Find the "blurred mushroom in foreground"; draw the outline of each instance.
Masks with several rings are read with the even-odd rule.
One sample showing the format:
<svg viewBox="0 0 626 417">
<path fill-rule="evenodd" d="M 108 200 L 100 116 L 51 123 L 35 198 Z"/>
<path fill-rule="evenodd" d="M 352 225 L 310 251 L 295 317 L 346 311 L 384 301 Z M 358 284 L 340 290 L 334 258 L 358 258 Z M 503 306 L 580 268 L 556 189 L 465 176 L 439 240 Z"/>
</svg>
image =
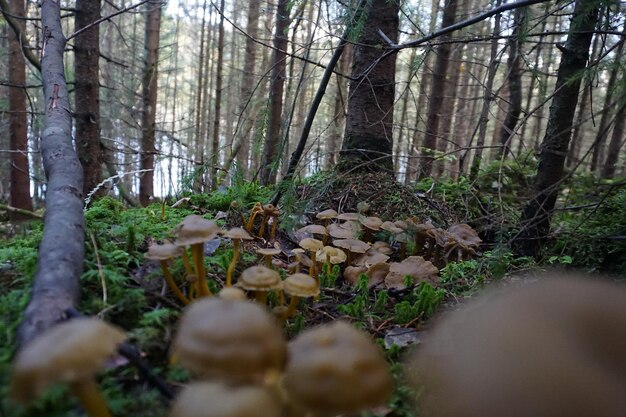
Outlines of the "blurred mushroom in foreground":
<svg viewBox="0 0 626 417">
<path fill-rule="evenodd" d="M 418 406 L 422 416 L 455 417 L 558 417 L 591 416 L 616 417 L 626 415 L 626 287 L 600 279 L 575 276 L 551 276 L 516 290 L 509 289 L 492 291 L 442 318 L 411 361 L 409 373 L 414 385 L 421 394 Z"/>
</svg>

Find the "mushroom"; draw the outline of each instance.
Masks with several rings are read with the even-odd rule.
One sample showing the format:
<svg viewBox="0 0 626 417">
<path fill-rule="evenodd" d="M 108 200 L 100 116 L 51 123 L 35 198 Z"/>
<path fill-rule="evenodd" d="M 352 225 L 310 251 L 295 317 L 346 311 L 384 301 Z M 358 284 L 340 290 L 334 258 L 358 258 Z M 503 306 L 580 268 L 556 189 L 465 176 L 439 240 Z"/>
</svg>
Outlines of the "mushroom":
<svg viewBox="0 0 626 417">
<path fill-rule="evenodd" d="M 280 417 L 284 416 L 283 405 L 278 397 L 267 387 L 258 385 L 232 386 L 217 382 L 196 382 L 188 385 L 181 390 L 172 407 L 169 417 Z"/>
<path fill-rule="evenodd" d="M 282 252 L 280 249 L 274 248 L 259 248 L 255 251 L 259 254 L 264 256 L 265 261 L 265 265 L 266 267 L 271 269 L 272 267 L 272 256 L 280 254 Z"/>
<path fill-rule="evenodd" d="M 246 301 L 247 299 L 245 292 L 241 289 L 236 287 L 225 287 L 220 290 L 218 294 L 218 298 L 219 297 L 226 300 L 237 301 Z"/>
<path fill-rule="evenodd" d="M 385 283 L 387 288 L 402 289 L 406 288 L 406 285 L 404 281 L 405 276 L 410 276 L 413 284 L 425 281 L 432 283 L 438 283 L 438 269 L 430 261 L 426 261 L 422 256 L 410 256 L 400 263 L 391 263 L 390 266 L 389 272 L 385 278 Z"/>
<path fill-rule="evenodd" d="M 354 260 L 354 265 L 363 265 L 367 266 L 379 263 L 385 263 L 390 257 L 373 249 L 375 248 L 371 248 L 363 254 Z"/>
<path fill-rule="evenodd" d="M 294 255 L 296 258 L 296 262 L 297 264 L 295 268 L 295 272 L 298 273 L 300 270 L 300 265 L 303 265 L 309 268 L 311 267 L 312 263 L 310 258 L 305 254 L 305 250 L 301 248 L 294 248 L 292 251 Z"/>
<path fill-rule="evenodd" d="M 181 291 L 175 281 L 168 267 L 168 260 L 180 255 L 181 255 L 184 249 L 169 242 L 162 244 L 153 244 L 149 246 L 148 251 L 144 256 L 147 259 L 160 261 L 161 266 L 164 278 L 170 289 L 179 300 L 185 305 L 190 303 L 190 301 Z"/>
<path fill-rule="evenodd" d="M 297 230 L 297 232 L 302 233 L 307 233 L 312 234 L 314 238 L 320 237 L 322 240 L 324 245 L 326 244 L 329 234 L 326 227 L 321 225 L 312 224 L 303 227 Z"/>
<path fill-rule="evenodd" d="M 329 220 L 336 218 L 337 218 L 338 214 L 334 209 L 328 209 L 317 213 L 316 217 L 319 221 L 320 219 L 326 228 L 328 225 Z"/>
<path fill-rule="evenodd" d="M 327 227 L 329 235 L 336 239 L 352 239 L 356 237 L 357 232 L 350 228 L 345 228 L 338 224 L 332 224 Z"/>
<path fill-rule="evenodd" d="M 173 356 L 185 367 L 202 378 L 217 377 L 236 382 L 262 381 L 266 375 L 283 370 L 287 359 L 287 348 L 281 330 L 277 325 L 274 318 L 260 305 L 246 301 L 238 301 L 226 300 L 215 297 L 197 301 L 189 305 L 185 310 L 178 327 L 178 331 L 173 343 Z"/>
<path fill-rule="evenodd" d="M 127 337 L 120 329 L 95 318 L 77 318 L 59 324 L 48 330 L 24 347 L 18 354 L 14 362 L 11 384 L 11 397 L 17 402 L 28 403 L 45 391 L 49 386 L 57 382 L 68 383 L 72 392 L 90 417 L 111 417 L 94 377 L 108 357 L 114 354 L 118 345 Z"/>
<path fill-rule="evenodd" d="M 311 259 L 312 263 L 311 267 L 309 269 L 309 275 L 313 277 L 317 277 L 316 268 L 316 257 L 317 251 L 323 247 L 323 242 L 316 239 L 309 238 L 305 238 L 299 242 L 299 246 L 304 249 L 308 250 L 311 255 Z"/>
<path fill-rule="evenodd" d="M 352 266 L 347 267 L 344 272 L 344 277 L 354 288 L 358 283 L 358 279 L 361 274 L 365 274 L 368 278 L 368 288 L 372 288 L 384 282 L 385 276 L 389 273 L 390 264 L 382 262 L 374 264 L 368 267 L 364 265 Z"/>
<path fill-rule="evenodd" d="M 284 377 L 284 388 L 290 400 L 298 407 L 316 416 L 335 416 L 341 414 L 355 414 L 361 411 L 384 403 L 391 395 L 393 386 L 387 363 L 379 348 L 368 335 L 358 330 L 352 325 L 342 321 L 337 321 L 330 324 L 320 326 L 304 331 L 289 344 L 289 360 Z"/>
<path fill-rule="evenodd" d="M 321 249 L 317 251 L 316 258 L 319 262 L 326 264 L 327 273 L 331 273 L 331 265 L 341 264 L 347 260 L 347 255 L 340 249 L 330 246 L 325 246 Z"/>
<path fill-rule="evenodd" d="M 267 204 L 262 206 L 263 212 L 263 216 L 261 225 L 259 231 L 259 237 L 263 238 L 265 232 L 265 228 L 268 223 L 270 219 L 273 219 L 272 232 L 270 232 L 269 240 L 273 240 L 275 236 L 275 232 L 278 219 L 280 212 L 273 204 Z"/>
<path fill-rule="evenodd" d="M 381 230 L 382 220 L 377 217 L 363 217 L 359 219 L 361 224 L 365 227 L 365 233 L 363 237 L 363 241 L 367 242 L 371 241 L 373 237 L 373 233 Z"/>
<path fill-rule="evenodd" d="M 451 251 L 457 248 L 457 260 L 463 260 L 463 259 L 476 254 L 476 250 L 482 241 L 474 229 L 470 226 L 466 224 L 457 224 L 449 227 L 447 232 L 453 237 L 453 242 L 448 243 L 446 250 L 446 258 L 448 258 Z"/>
<path fill-rule="evenodd" d="M 519 284 L 501 287 L 476 297 L 444 315 L 433 327 L 409 363 L 407 374 L 420 396 L 419 413 L 444 417 L 499 417 L 508 415 L 542 417 L 601 416 L 623 416 L 626 409 L 625 397 L 626 389 L 626 287 L 597 276 L 582 278 L 571 273 L 561 276 L 533 276 L 520 288 Z"/>
<path fill-rule="evenodd" d="M 253 238 L 247 231 L 241 228 L 236 227 L 229 230 L 223 235 L 233 240 L 233 257 L 229 266 L 227 270 L 226 286 L 229 287 L 232 285 L 232 276 L 233 272 L 238 260 L 240 243 L 243 240 L 252 240 Z"/>
<path fill-rule="evenodd" d="M 320 291 L 318 282 L 313 278 L 306 274 L 299 273 L 288 276 L 283 282 L 283 291 L 287 294 L 291 296 L 290 304 L 286 313 L 286 317 L 292 317 L 295 313 L 300 298 L 307 297 L 313 297 L 319 295 Z"/>
<path fill-rule="evenodd" d="M 358 213 L 342 213 L 337 216 L 337 220 L 346 221 L 356 221 L 362 216 Z"/>
<path fill-rule="evenodd" d="M 257 202 L 250 211 L 250 216 L 247 223 L 246 224 L 245 228 L 247 232 L 252 234 L 253 232 L 255 219 L 258 214 L 263 212 L 263 208 L 261 204 L 262 203 Z"/>
<path fill-rule="evenodd" d="M 366 251 L 370 249 L 371 245 L 359 240 L 353 239 L 338 239 L 333 241 L 333 245 L 337 247 L 345 249 L 348 251 L 347 258 L 347 263 L 350 264 L 352 259 L 353 255 L 358 253 L 361 254 L 365 253 Z"/>
<path fill-rule="evenodd" d="M 260 304 L 265 304 L 267 300 L 267 292 L 281 288 L 282 283 L 280 275 L 278 272 L 263 266 L 252 266 L 243 271 L 238 281 L 237 286 L 246 290 L 254 291 L 255 298 Z"/>
<path fill-rule="evenodd" d="M 198 276 L 198 285 L 197 289 L 200 296 L 207 296 L 211 294 L 206 281 L 206 272 L 203 259 L 204 253 L 204 242 L 215 238 L 221 229 L 215 222 L 205 219 L 197 215 L 188 215 L 176 229 L 177 239 L 175 243 L 178 246 L 191 246 L 192 253 L 196 275 Z"/>
</svg>

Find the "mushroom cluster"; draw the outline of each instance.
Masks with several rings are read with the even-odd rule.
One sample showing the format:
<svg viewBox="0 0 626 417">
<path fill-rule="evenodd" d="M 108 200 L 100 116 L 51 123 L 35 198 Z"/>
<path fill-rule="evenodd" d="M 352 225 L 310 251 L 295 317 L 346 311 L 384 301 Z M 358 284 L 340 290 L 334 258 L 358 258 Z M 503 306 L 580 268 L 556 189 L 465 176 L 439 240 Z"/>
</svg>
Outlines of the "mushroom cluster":
<svg viewBox="0 0 626 417">
<path fill-rule="evenodd" d="M 355 413 L 381 404 L 388 400 L 392 390 L 392 381 L 387 364 L 379 348 L 368 335 L 345 322 L 337 322 L 308 329 L 288 344 L 271 314 L 259 304 L 248 301 L 225 300 L 216 297 L 197 301 L 187 307 L 181 319 L 172 350 L 173 357 L 196 376 L 196 380 L 183 388 L 173 404 L 170 416 L 177 417 L 213 416 L 217 417 L 310 416 L 329 417 L 344 413 Z M 305 294 L 311 287 L 312 278 L 305 274 L 284 281 L 294 294 Z"/>
</svg>

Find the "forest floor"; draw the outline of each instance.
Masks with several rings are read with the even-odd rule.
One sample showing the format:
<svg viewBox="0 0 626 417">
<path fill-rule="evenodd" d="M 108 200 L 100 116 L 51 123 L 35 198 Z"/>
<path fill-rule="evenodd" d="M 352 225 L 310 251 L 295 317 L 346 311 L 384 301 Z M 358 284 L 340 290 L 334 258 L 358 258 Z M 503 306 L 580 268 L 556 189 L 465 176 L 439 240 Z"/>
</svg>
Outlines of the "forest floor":
<svg viewBox="0 0 626 417">
<path fill-rule="evenodd" d="M 379 232 L 369 240 L 387 242 L 388 263 L 399 263 L 415 251 L 438 265 L 438 276 L 430 280 L 406 278 L 395 286 L 362 274 L 351 280 L 344 279 L 345 265 L 320 269 L 321 297 L 303 301 L 297 315 L 285 323 L 284 331 L 289 340 L 311 326 L 345 319 L 371 334 L 385 353 L 397 385 L 390 402 L 366 415 L 387 416 L 414 416 L 413 390 L 404 380 L 404 359 L 423 338 L 434 316 L 475 296 L 491 283 L 517 286 L 547 269 L 557 268 L 609 273 L 618 279 L 625 277 L 626 190 L 582 178 L 560 201 L 560 207 L 596 204 L 592 210 L 561 210 L 554 219 L 555 233 L 539 260 L 515 256 L 508 244 L 515 231 L 516 223 L 527 191 L 520 180 L 525 173 L 504 171 L 492 178 L 487 173 L 480 182 L 470 184 L 465 178 L 453 181 L 425 181 L 407 187 L 379 173 L 344 175 L 321 173 L 288 189 L 281 201 L 278 233 L 275 239 L 259 236 L 243 245 L 235 276 L 247 267 L 264 262 L 255 252 L 258 248 L 277 247 L 282 251 L 274 257 L 275 268 L 283 269 L 293 261 L 293 250 L 306 233 L 296 231 L 304 225 L 318 223 L 315 213 L 332 208 L 341 213 L 360 212 L 361 218 L 377 216 L 386 222 L 412 219 L 419 224 L 430 223 L 445 230 L 454 225 L 469 224 L 483 240 L 474 255 L 460 259 L 433 258 L 414 246 L 403 249 L 390 232 Z M 224 229 L 243 226 L 256 202 L 267 202 L 273 191 L 241 180 L 229 188 L 210 194 L 184 194 L 146 208 L 128 208 L 112 197 L 93 202 L 86 212 L 87 229 L 85 271 L 81 277 L 82 295 L 79 312 L 100 317 L 125 329 L 155 374 L 176 389 L 189 380 L 190 375 L 179 366 L 168 363 L 169 347 L 183 306 L 165 287 L 159 265 L 143 258 L 150 244 L 173 237 L 173 230 L 187 215 L 198 214 L 217 221 Z M 29 296 L 43 224 L 36 221 L 24 226 L 3 222 L 0 246 L 0 315 L 4 323 L 0 338 L 0 416 L 81 416 L 78 405 L 68 398 L 67 389 L 57 386 L 30 407 L 15 406 L 8 398 L 10 366 L 14 354 L 16 331 Z M 141 377 L 137 370 L 122 361 L 108 368 L 100 382 L 114 416 L 166 416 L 168 400 Z M 226 272 L 233 256 L 232 240 L 220 237 L 205 246 L 205 262 L 210 289 L 216 293 L 224 284 Z M 171 265 L 174 276 L 184 276 L 185 270 L 180 258 Z M 271 295 L 269 303 L 279 304 L 277 296 Z M 260 232 L 260 218 L 255 224 L 255 234 Z"/>
</svg>

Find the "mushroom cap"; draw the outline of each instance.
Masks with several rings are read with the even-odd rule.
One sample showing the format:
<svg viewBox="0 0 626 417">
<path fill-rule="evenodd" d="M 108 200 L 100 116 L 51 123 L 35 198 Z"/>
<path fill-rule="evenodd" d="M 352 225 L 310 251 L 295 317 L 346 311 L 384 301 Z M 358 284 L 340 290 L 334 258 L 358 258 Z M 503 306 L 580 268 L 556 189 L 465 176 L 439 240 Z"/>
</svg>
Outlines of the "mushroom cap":
<svg viewBox="0 0 626 417">
<path fill-rule="evenodd" d="M 282 284 L 281 278 L 278 272 L 263 266 L 258 265 L 247 268 L 243 271 L 236 285 L 241 288 L 253 291 L 268 291 L 279 288 Z"/>
<path fill-rule="evenodd" d="M 234 287 L 225 287 L 221 289 L 217 295 L 221 298 L 226 300 L 237 301 L 235 300 L 243 301 L 247 300 L 246 293 L 240 288 Z"/>
<path fill-rule="evenodd" d="M 385 278 L 385 283 L 388 288 L 401 289 L 407 288 L 404 282 L 404 277 L 408 274 L 412 279 L 414 285 L 424 281 L 431 283 L 437 283 L 439 279 L 438 275 L 439 271 L 437 267 L 433 265 L 430 261 L 426 261 L 422 256 L 411 256 L 399 263 L 391 263 L 390 266 L 389 272 Z"/>
<path fill-rule="evenodd" d="M 306 274 L 300 273 L 289 275 L 283 282 L 283 291 L 291 296 L 304 297 L 310 297 L 318 295 L 320 291 L 319 285 L 315 279 Z"/>
<path fill-rule="evenodd" d="M 281 417 L 283 413 L 283 407 L 279 398 L 271 392 L 268 387 L 252 385 L 242 386 L 231 386 L 216 382 L 195 382 L 184 387 L 175 399 L 169 417 Z"/>
<path fill-rule="evenodd" d="M 154 243 L 148 247 L 148 252 L 143 256 L 147 259 L 152 260 L 165 260 L 173 258 L 181 255 L 183 251 L 183 248 L 174 244 L 170 242 L 166 242 L 162 244 Z"/>
<path fill-rule="evenodd" d="M 403 233 L 404 229 L 400 227 L 393 222 L 389 221 L 385 221 L 380 225 L 380 229 L 391 232 L 391 233 L 396 234 Z"/>
<path fill-rule="evenodd" d="M 444 247 L 450 242 L 455 240 L 453 235 L 446 231 L 440 228 L 435 228 L 427 230 L 426 234 L 430 237 L 434 239 L 437 245 Z"/>
<path fill-rule="evenodd" d="M 333 209 L 328 209 L 317 213 L 316 218 L 320 220 L 331 219 L 335 219 L 338 215 L 337 211 Z"/>
<path fill-rule="evenodd" d="M 310 251 L 315 252 L 323 247 L 323 242 L 319 240 L 310 238 L 304 238 L 306 239 L 302 239 L 299 243 L 299 246 Z"/>
<path fill-rule="evenodd" d="M 389 258 L 389 256 L 384 254 L 377 251 L 371 248 L 362 255 L 355 259 L 354 265 L 363 265 L 367 266 L 379 263 L 385 263 Z"/>
<path fill-rule="evenodd" d="M 333 244 L 338 247 L 345 249 L 353 253 L 364 253 L 370 249 L 371 245 L 359 240 L 353 239 L 337 239 L 333 240 Z"/>
<path fill-rule="evenodd" d="M 176 227 L 175 232 L 177 236 L 176 245 L 181 246 L 186 246 L 205 242 L 216 237 L 222 230 L 215 222 L 205 219 L 198 215 L 189 215 Z"/>
<path fill-rule="evenodd" d="M 317 251 L 316 260 L 320 262 L 328 262 L 332 264 L 339 264 L 345 262 L 348 256 L 340 249 L 330 246 L 325 246 L 321 249 Z"/>
<path fill-rule="evenodd" d="M 323 325 L 304 331 L 289 344 L 289 361 L 284 377 L 284 387 L 290 398 L 299 406 L 316 414 L 325 415 L 350 414 L 379 405 L 388 399 L 392 391 L 392 382 L 387 363 L 378 347 L 368 335 L 358 330 L 350 324 L 342 321 L 336 321 L 331 324 Z"/>
<path fill-rule="evenodd" d="M 267 204 L 262 206 L 264 212 L 269 215 L 279 216 L 280 215 L 280 211 L 277 207 L 272 204 Z"/>
<path fill-rule="evenodd" d="M 362 264 L 357 266 L 347 266 L 344 271 L 343 274 L 344 279 L 350 283 L 353 287 L 357 285 L 359 278 L 360 274 L 365 273 L 368 268 Z M 369 282 L 368 285 L 369 288 Z"/>
<path fill-rule="evenodd" d="M 297 230 L 297 232 L 304 233 L 310 233 L 308 234 L 327 236 L 328 234 L 327 228 L 322 225 L 312 224 L 303 227 Z"/>
<path fill-rule="evenodd" d="M 372 249 L 376 251 L 385 255 L 390 255 L 394 252 L 393 251 L 390 246 L 387 242 L 379 241 L 377 241 L 372 244 Z"/>
<path fill-rule="evenodd" d="M 470 248 L 475 248 L 479 246 L 482 241 L 475 230 L 470 226 L 466 224 L 457 224 L 449 227 L 447 232 L 455 237 L 456 241 L 465 247 Z"/>
<path fill-rule="evenodd" d="M 337 220 L 348 221 L 355 221 L 357 220 L 362 216 L 358 213 L 342 213 L 337 216 Z"/>
<path fill-rule="evenodd" d="M 268 255 L 273 256 L 282 253 L 282 250 L 277 248 L 259 248 L 255 251 L 259 254 L 262 255 Z"/>
<path fill-rule="evenodd" d="M 380 218 L 376 217 L 363 217 L 359 219 L 359 220 L 362 225 L 367 228 L 375 231 L 379 231 L 383 222 Z"/>
<path fill-rule="evenodd" d="M 224 237 L 226 237 L 232 239 L 248 240 L 252 240 L 253 238 L 245 229 L 237 227 L 235 227 L 228 230 L 228 231 L 224 233 Z"/>
<path fill-rule="evenodd" d="M 18 354 L 14 362 L 11 384 L 11 397 L 21 403 L 26 403 L 38 396 L 51 385 L 57 382 L 70 383 L 93 377 L 102 366 L 106 359 L 115 353 L 117 347 L 126 337 L 125 333 L 116 327 L 95 318 L 77 318 L 59 324 L 46 331 L 23 348 Z"/>
<path fill-rule="evenodd" d="M 358 231 L 356 231 L 351 228 L 345 228 L 338 224 L 332 224 L 327 227 L 328 232 L 333 238 L 340 239 L 350 239 L 355 238 Z"/>
<path fill-rule="evenodd" d="M 408 374 L 421 394 L 419 408 L 427 415 L 436 408 L 434 415 L 445 417 L 496 417 L 508 415 L 544 417 L 597 416 L 623 416 L 625 411 L 626 373 L 626 287 L 598 277 L 582 277 L 570 274 L 561 276 L 544 276 L 537 282 L 507 286 L 486 292 L 462 305 L 460 309 L 445 314 L 434 326 L 411 360 Z"/>
<path fill-rule="evenodd" d="M 181 364 L 201 377 L 219 377 L 237 381 L 248 381 L 261 379 L 269 370 L 282 370 L 285 366 L 287 350 L 281 329 L 277 325 L 273 317 L 262 307 L 252 302 L 227 300 L 216 297 L 199 299 L 187 307 L 181 319 L 173 345 L 173 353 Z"/>
</svg>

